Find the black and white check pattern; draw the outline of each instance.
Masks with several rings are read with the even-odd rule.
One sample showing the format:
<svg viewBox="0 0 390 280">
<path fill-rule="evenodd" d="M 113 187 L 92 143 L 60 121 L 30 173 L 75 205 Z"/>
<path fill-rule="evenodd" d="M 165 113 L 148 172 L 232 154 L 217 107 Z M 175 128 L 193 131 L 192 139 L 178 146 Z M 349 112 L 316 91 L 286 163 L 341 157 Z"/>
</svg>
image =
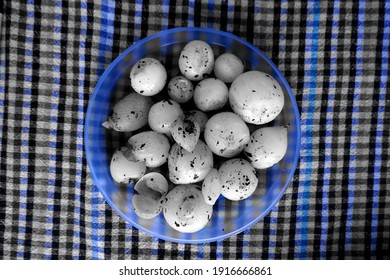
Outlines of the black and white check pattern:
<svg viewBox="0 0 390 280">
<path fill-rule="evenodd" d="M 324 259 L 390 259 L 390 182 L 389 161 L 390 89 L 389 60 L 390 4 L 384 1 L 169 1 L 130 1 L 5 1 L 1 12 L 0 121 L 0 259 L 198 259 L 291 259 L 295 258 Z M 252 43 L 269 56 L 280 68 L 291 85 L 301 111 L 302 129 L 302 148 L 300 162 L 293 181 L 280 202 L 268 216 L 249 230 L 220 242 L 201 245 L 184 245 L 157 240 L 128 225 L 99 197 L 93 196 L 94 187 L 82 147 L 83 122 L 90 97 L 101 73 L 121 52 L 137 40 L 167 28 L 181 26 L 211 27 L 233 33 Z M 114 18 L 112 25 L 106 21 L 101 11 L 109 12 Z M 98 229 L 92 218 L 92 207 L 98 210 Z M 97 230 L 102 239 L 92 241 L 92 230 Z M 102 48 L 106 48 L 104 57 L 97 55 Z M 102 47 L 102 33 L 107 39 Z"/>
</svg>

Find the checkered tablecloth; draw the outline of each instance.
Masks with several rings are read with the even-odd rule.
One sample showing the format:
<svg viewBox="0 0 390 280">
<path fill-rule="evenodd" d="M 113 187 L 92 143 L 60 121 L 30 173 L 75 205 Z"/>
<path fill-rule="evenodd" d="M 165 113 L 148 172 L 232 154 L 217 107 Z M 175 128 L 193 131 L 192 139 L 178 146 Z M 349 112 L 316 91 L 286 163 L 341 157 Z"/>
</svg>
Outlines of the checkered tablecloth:
<svg viewBox="0 0 390 280">
<path fill-rule="evenodd" d="M 389 167 L 390 93 L 389 57 L 390 1 L 221 1 L 184 1 L 180 0 L 148 1 L 73 1 L 9 0 L 2 3 L 0 88 L 0 259 L 262 259 L 299 259 L 390 258 L 390 171 Z M 132 227 L 110 209 L 92 180 L 86 162 L 83 144 L 83 124 L 89 99 L 100 75 L 113 59 L 139 39 L 162 30 L 181 26 L 203 26 L 231 32 L 252 43 L 269 56 L 283 72 L 294 92 L 301 112 L 302 143 L 299 165 L 292 182 L 283 198 L 268 216 L 249 230 L 220 242 L 197 245 L 176 244 L 156 239 Z"/>
</svg>

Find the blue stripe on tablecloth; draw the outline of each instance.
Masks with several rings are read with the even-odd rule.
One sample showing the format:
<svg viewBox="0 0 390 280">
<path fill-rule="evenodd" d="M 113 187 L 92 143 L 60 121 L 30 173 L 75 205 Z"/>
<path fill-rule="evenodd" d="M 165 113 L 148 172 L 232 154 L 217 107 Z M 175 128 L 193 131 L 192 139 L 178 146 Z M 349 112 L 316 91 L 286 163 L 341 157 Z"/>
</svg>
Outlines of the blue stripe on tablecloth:
<svg viewBox="0 0 390 280">
<path fill-rule="evenodd" d="M 223 241 L 217 241 L 216 244 L 216 259 L 218 260 L 223 259 L 223 251 L 222 253 L 223 247 Z"/>
<path fill-rule="evenodd" d="M 195 6 L 195 2 L 194 0 L 190 0 L 188 6 L 188 25 L 189 27 L 193 27 L 194 25 L 194 16 Z"/>
<path fill-rule="evenodd" d="M 18 241 L 18 245 L 24 245 L 25 239 L 25 234 L 26 230 L 25 226 L 19 226 Z M 32 11 L 27 13 L 27 17 L 34 21 L 35 16 L 33 11 L 34 11 L 34 0 L 30 0 L 26 2 L 28 6 Z M 19 190 L 19 201 L 22 200 L 24 201 L 27 200 L 27 192 L 24 190 Z M 17 246 L 17 258 L 24 258 L 23 246 Z M 25 177 L 20 177 L 20 186 L 28 184 L 28 179 Z M 26 129 L 22 130 L 22 134 L 21 138 L 29 138 L 28 128 L 26 133 Z M 26 221 L 25 215 L 24 215 L 19 212 L 19 221 Z M 22 140 L 22 147 L 28 147 L 28 140 Z M 21 164 L 21 171 L 28 171 L 28 166 Z M 26 82 L 31 81 L 31 75 L 24 75 L 25 80 Z M 20 202 L 18 207 L 26 209 L 26 205 L 27 204 Z M 31 91 L 23 91 L 24 95 L 31 95 Z M 29 158 L 29 150 L 28 148 L 25 154 L 26 158 Z M 29 41 L 32 41 L 34 39 L 31 37 L 29 37 Z M 25 62 L 24 68 L 27 68 L 27 63 Z M 21 233 L 23 237 L 19 238 Z M 27 44 L 27 37 L 26 42 Z M 26 108 L 25 106 L 22 107 Z M 22 159 L 22 154 L 21 157 Z"/>
<path fill-rule="evenodd" d="M 205 244 L 201 243 L 196 247 L 198 247 L 197 258 L 197 259 L 201 259 L 200 260 L 204 258 L 204 245 Z"/>
<path fill-rule="evenodd" d="M 244 232 L 243 241 L 243 250 L 242 256 L 243 260 L 249 259 L 249 254 L 248 252 L 250 248 L 248 239 L 250 238 L 250 230 L 248 227 Z M 246 250 L 244 250 L 244 249 L 248 249 Z"/>
<path fill-rule="evenodd" d="M 229 0 L 227 1 L 228 7 L 228 12 L 227 27 L 227 31 L 232 33 L 233 31 L 234 23 L 233 25 L 234 15 L 234 0 Z M 259 3 L 258 5 L 260 5 Z"/>
<path fill-rule="evenodd" d="M 349 164 L 349 173 L 350 175 L 348 185 L 348 203 L 346 223 L 345 244 L 345 253 L 349 256 L 351 251 L 352 231 L 354 200 L 355 181 L 356 169 L 356 157 L 357 151 L 356 144 L 358 136 L 357 133 L 357 127 L 359 124 L 359 120 L 357 116 L 359 112 L 359 96 L 361 87 L 362 71 L 363 60 L 362 56 L 364 35 L 364 27 L 365 5 L 365 1 L 359 0 L 358 19 L 358 25 L 356 51 L 356 66 L 355 82 L 354 87 L 355 89 L 353 99 L 353 108 L 352 115 L 351 136 L 350 151 Z"/>
<path fill-rule="evenodd" d="M 160 240 L 156 237 L 152 237 L 151 255 L 154 256 L 158 256 L 158 240 Z"/>
<path fill-rule="evenodd" d="M 214 1 L 212 0 L 208 0 L 208 15 L 209 13 L 207 20 L 207 27 L 211 28 L 213 27 L 214 19 Z"/>
<path fill-rule="evenodd" d="M 78 104 L 79 109 L 78 112 L 78 130 L 77 137 L 80 143 L 82 143 L 78 145 L 78 150 L 83 151 L 84 147 L 84 134 L 82 133 L 84 129 L 82 125 L 84 121 L 84 100 L 85 58 L 86 39 L 87 29 L 86 31 L 87 23 L 87 15 L 88 11 L 86 2 L 82 0 L 81 5 L 81 15 L 80 38 L 79 61 L 79 76 L 78 95 L 79 99 Z M 75 217 L 74 222 L 77 226 L 74 231 L 74 236 L 79 242 L 74 241 L 73 247 L 77 252 L 80 248 L 80 240 L 81 236 L 80 229 L 80 215 L 81 211 L 80 207 L 81 201 L 80 192 L 81 194 L 82 171 L 82 167 L 76 170 L 75 197 L 77 203 L 75 203 Z M 82 162 L 82 155 L 77 157 L 77 162 Z M 79 256 L 72 255 L 73 259 L 78 259 Z"/>
<path fill-rule="evenodd" d="M 335 78 L 337 74 L 336 70 L 337 66 L 337 58 L 332 56 L 336 51 L 332 44 L 331 48 L 330 69 L 329 86 L 328 103 L 326 116 L 326 134 L 325 147 L 324 178 L 322 206 L 321 231 L 320 244 L 320 259 L 326 259 L 327 234 L 328 230 L 329 212 L 329 191 L 330 177 L 331 155 L 331 141 L 332 137 L 333 115 L 333 111 L 334 107 L 332 105 L 328 105 L 335 99 L 334 89 L 336 88 Z M 338 31 L 340 8 L 340 0 L 335 0 L 333 10 L 332 25 L 332 29 L 331 40 L 338 40 Z M 334 46 L 337 47 L 336 43 Z"/>
<path fill-rule="evenodd" d="M 125 239 L 125 255 L 129 255 L 133 252 L 131 252 L 131 245 L 133 242 L 132 238 L 133 239 L 134 234 L 135 233 L 131 232 L 133 234 L 126 234 Z M 126 222 L 125 226 L 126 230 L 126 231 L 130 232 L 132 230 L 132 226 L 128 223 Z M 129 245 L 130 247 L 128 247 Z"/>
<path fill-rule="evenodd" d="M 92 259 L 98 259 L 98 244 L 97 239 L 99 226 L 98 223 L 98 202 L 99 204 L 98 197 L 98 190 L 95 184 L 93 182 L 92 189 L 92 197 L 91 202 L 92 206 L 91 217 L 91 239 L 92 247 L 91 245 L 92 255 Z"/>
<path fill-rule="evenodd" d="M 269 215 L 270 215 L 270 227 L 268 237 L 268 255 L 267 259 L 273 260 L 275 259 L 276 239 L 277 232 L 276 228 L 277 222 L 278 209 L 276 206 Z"/>
<path fill-rule="evenodd" d="M 161 25 L 162 30 L 164 30 L 168 29 L 169 19 L 169 8 L 170 0 L 163 0 L 162 9 L 162 17 L 163 15 L 162 23 L 162 27 Z"/>
<path fill-rule="evenodd" d="M 297 207 L 297 211 L 301 213 L 301 218 L 297 217 L 297 222 L 301 221 L 301 222 L 296 231 L 300 236 L 296 238 L 295 247 L 296 247 L 295 258 L 304 259 L 307 257 L 308 236 L 308 216 L 310 192 L 312 169 L 312 129 L 314 117 L 317 76 L 318 48 L 318 36 L 320 12 L 320 1 L 311 0 L 308 4 L 308 17 L 312 14 L 312 21 L 307 21 L 308 24 L 312 24 L 314 31 L 306 33 L 306 40 L 312 43 L 307 45 L 308 49 L 310 46 L 311 58 L 306 61 L 310 64 L 310 70 L 305 72 L 305 76 L 308 75 L 310 79 L 304 83 L 304 87 L 310 90 L 304 101 L 308 100 L 308 106 L 302 106 L 302 115 L 306 115 L 305 119 L 302 120 L 303 137 L 305 138 L 302 147 L 307 158 L 307 162 L 306 167 L 300 169 L 300 177 L 305 174 L 303 181 L 299 181 L 300 189 L 298 196 L 300 200 Z"/>
<path fill-rule="evenodd" d="M 141 31 L 142 15 L 142 5 L 143 1 L 141 0 L 136 0 L 135 8 L 134 21 L 134 42 L 138 41 L 140 38 Z"/>
<path fill-rule="evenodd" d="M 104 71 L 105 67 L 110 61 L 106 61 L 108 55 L 111 51 L 112 46 L 113 42 L 113 27 L 115 12 L 115 2 L 112 0 L 104 0 L 101 6 L 100 37 L 98 51 L 98 59 L 97 72 L 99 77 Z M 99 236 L 99 229 L 104 228 L 104 223 L 100 223 L 98 219 L 101 213 L 99 211 L 99 205 L 105 201 L 99 197 L 99 191 L 95 184 L 93 184 L 92 189 L 92 221 L 91 225 L 92 233 L 91 240 L 92 238 L 92 259 L 99 259 L 99 253 L 104 253 L 104 248 L 99 246 L 99 241 L 104 241 L 104 236 Z"/>
<path fill-rule="evenodd" d="M 383 128 L 384 116 L 386 97 L 386 87 L 388 76 L 388 70 L 389 48 L 390 41 L 389 37 L 390 31 L 390 2 L 386 0 L 385 5 L 385 12 L 383 36 L 381 70 L 380 83 L 379 98 L 378 115 L 376 128 L 375 151 L 374 176 L 373 192 L 372 213 L 372 222 L 371 226 L 372 230 L 371 237 L 371 256 L 375 256 L 376 250 L 377 236 L 378 214 L 379 203 L 380 185 L 382 145 Z"/>
</svg>

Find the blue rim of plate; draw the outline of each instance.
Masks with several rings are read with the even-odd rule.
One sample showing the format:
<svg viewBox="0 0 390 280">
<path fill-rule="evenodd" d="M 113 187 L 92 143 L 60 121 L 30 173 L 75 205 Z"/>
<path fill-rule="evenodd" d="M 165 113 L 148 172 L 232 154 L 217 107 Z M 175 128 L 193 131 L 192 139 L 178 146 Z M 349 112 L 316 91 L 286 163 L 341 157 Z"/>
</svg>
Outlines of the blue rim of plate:
<svg viewBox="0 0 390 280">
<path fill-rule="evenodd" d="M 265 209 L 262 214 L 246 225 L 231 232 L 211 238 L 192 240 L 169 237 L 152 231 L 145 228 L 131 220 L 123 213 L 119 210 L 105 192 L 97 185 L 98 189 L 102 194 L 106 201 L 119 215 L 136 228 L 145 232 L 154 237 L 172 242 L 193 244 L 206 243 L 220 241 L 248 229 L 261 220 L 270 212 L 283 196 L 295 173 L 299 157 L 301 137 L 300 116 L 295 97 L 288 83 L 276 65 L 260 50 L 248 42 L 230 33 L 209 28 L 193 27 L 180 27 L 161 31 L 138 41 L 120 54 L 107 68 L 99 79 L 89 103 L 93 103 L 100 88 L 103 82 L 106 78 L 109 72 L 127 55 L 134 50 L 140 45 L 149 41 L 167 34 L 186 31 L 187 32 L 198 31 L 216 34 L 230 38 L 248 47 L 264 59 L 272 68 L 278 76 L 280 80 L 286 88 L 292 103 L 296 121 L 297 123 L 297 138 L 295 155 L 291 171 L 282 190 L 273 201 L 270 206 Z M 87 111 L 84 126 L 84 145 L 86 153 L 87 162 L 91 172 L 93 180 L 97 182 L 97 176 L 91 161 L 90 151 L 86 143 L 87 139 L 89 139 L 89 134 L 85 124 L 89 123 L 92 108 L 89 104 Z"/>
</svg>

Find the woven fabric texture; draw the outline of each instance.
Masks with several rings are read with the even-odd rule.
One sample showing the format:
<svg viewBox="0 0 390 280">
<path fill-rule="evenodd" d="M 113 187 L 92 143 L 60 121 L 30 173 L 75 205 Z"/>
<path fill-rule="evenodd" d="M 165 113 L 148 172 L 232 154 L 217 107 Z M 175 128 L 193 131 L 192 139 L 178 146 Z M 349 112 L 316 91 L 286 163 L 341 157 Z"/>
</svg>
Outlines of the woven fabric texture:
<svg viewBox="0 0 390 280">
<path fill-rule="evenodd" d="M 175 0 L 153 1 L 81 1 L 8 0 L 2 3 L 0 89 L 0 259 L 390 259 L 390 172 L 389 168 L 390 90 L 389 67 L 390 1 L 189 1 Z M 89 99 L 100 76 L 113 59 L 139 39 L 165 29 L 184 26 L 210 27 L 230 32 L 252 43 L 269 56 L 284 74 L 295 94 L 301 113 L 302 142 L 299 164 L 292 182 L 280 202 L 266 218 L 244 232 L 220 242 L 196 245 L 177 244 L 156 239 L 126 224 L 106 203 L 92 180 L 86 162 L 83 143 L 83 124 Z"/>
</svg>

